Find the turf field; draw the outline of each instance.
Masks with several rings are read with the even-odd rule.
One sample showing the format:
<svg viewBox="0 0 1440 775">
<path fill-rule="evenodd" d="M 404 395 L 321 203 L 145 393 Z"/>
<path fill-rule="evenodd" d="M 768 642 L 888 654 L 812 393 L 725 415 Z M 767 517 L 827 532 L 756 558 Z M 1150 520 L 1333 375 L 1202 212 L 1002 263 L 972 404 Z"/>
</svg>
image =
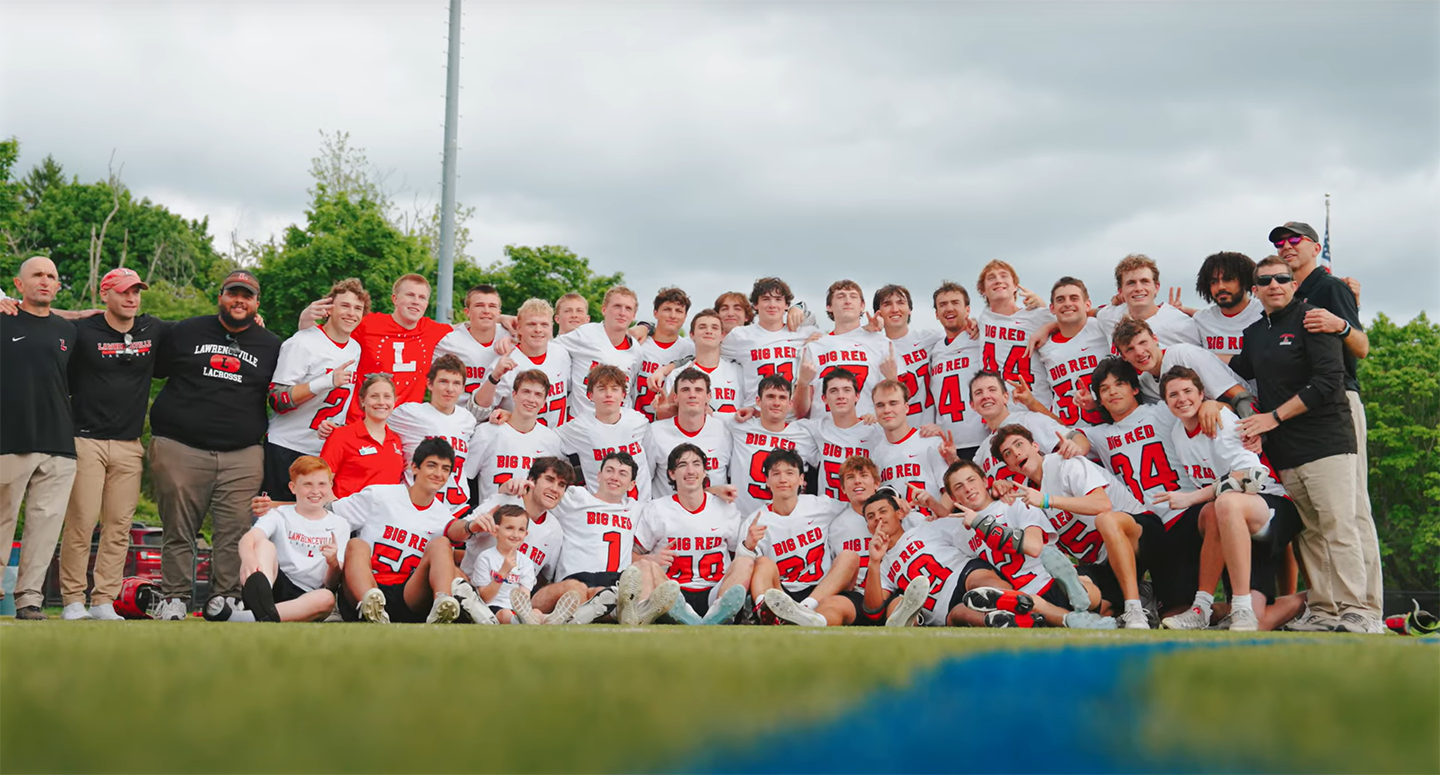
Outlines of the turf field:
<svg viewBox="0 0 1440 775">
<path fill-rule="evenodd" d="M 0 623 L 0 772 L 381 772 L 838 771 L 1130 771 L 1227 769 L 1285 771 L 1440 772 L 1440 644 L 1390 636 L 1107 633 L 746 627 L 690 628 L 257 625 L 186 623 L 13 622 Z"/>
</svg>

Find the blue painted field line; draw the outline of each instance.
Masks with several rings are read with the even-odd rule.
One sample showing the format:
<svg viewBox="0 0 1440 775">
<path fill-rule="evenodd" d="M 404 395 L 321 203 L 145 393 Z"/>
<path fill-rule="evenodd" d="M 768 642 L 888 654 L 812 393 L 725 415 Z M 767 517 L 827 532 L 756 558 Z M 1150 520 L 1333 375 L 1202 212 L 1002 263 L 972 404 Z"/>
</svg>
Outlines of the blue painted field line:
<svg viewBox="0 0 1440 775">
<path fill-rule="evenodd" d="M 699 773 L 1067 773 L 1188 772 L 1259 769 L 1239 762 L 1157 760 L 1152 752 L 1137 750 L 1133 759 L 1125 754 L 1134 747 L 1134 733 L 1146 703 L 1133 686 L 1155 656 L 1182 649 L 1271 644 L 1275 641 L 1240 641 L 1223 643 L 1166 642 L 1118 646 L 1083 646 L 991 652 L 951 659 L 926 674 L 917 675 L 910 689 L 878 693 L 837 718 L 805 727 L 782 729 L 742 751 L 708 750 L 683 769 Z"/>
</svg>

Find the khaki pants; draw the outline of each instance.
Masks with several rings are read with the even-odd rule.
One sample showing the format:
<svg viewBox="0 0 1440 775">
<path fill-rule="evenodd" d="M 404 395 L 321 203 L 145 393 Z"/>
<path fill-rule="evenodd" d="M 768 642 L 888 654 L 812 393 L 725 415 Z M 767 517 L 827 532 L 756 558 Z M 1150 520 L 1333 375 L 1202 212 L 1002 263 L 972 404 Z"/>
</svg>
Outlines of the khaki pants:
<svg viewBox="0 0 1440 775">
<path fill-rule="evenodd" d="M 7 562 L 22 500 L 27 508 L 15 592 L 15 604 L 17 609 L 29 606 L 44 606 L 43 586 L 63 524 L 65 506 L 68 500 L 76 469 L 76 462 L 73 458 L 37 453 L 0 455 L 0 540 Z"/>
<path fill-rule="evenodd" d="M 61 541 L 60 582 L 64 605 L 86 602 L 87 576 L 93 532 L 98 521 L 101 531 L 94 567 L 94 586 L 90 598 L 90 605 L 113 603 L 120 590 L 130 543 L 130 529 L 140 493 L 143 465 L 144 448 L 139 440 L 100 440 L 79 437 L 75 440 L 77 455 L 76 479 L 70 495 Z"/>
<path fill-rule="evenodd" d="M 1367 447 L 1368 425 L 1364 407 L 1357 392 L 1346 391 L 1357 440 L 1356 510 L 1366 577 L 1366 582 L 1364 603 L 1371 616 L 1382 617 L 1383 605 L 1383 574 L 1378 534 L 1372 514 L 1368 490 L 1368 460 Z"/>
<path fill-rule="evenodd" d="M 1355 454 L 1346 454 L 1326 457 L 1297 467 L 1279 471 L 1282 483 L 1299 511 L 1306 529 L 1296 538 L 1309 589 L 1308 604 L 1315 611 L 1332 618 L 1351 611 L 1377 617 L 1379 612 L 1369 611 L 1364 602 L 1366 581 L 1359 520 L 1356 515 Z"/>
<path fill-rule="evenodd" d="M 153 481 L 164 530 L 162 553 L 162 592 L 165 598 L 175 598 L 188 601 L 192 595 L 196 535 L 208 510 L 212 517 L 211 595 L 239 596 L 239 564 L 238 543 L 254 522 L 249 502 L 259 491 L 263 475 L 263 452 L 260 444 L 229 452 L 216 452 L 194 448 L 169 438 L 153 437 L 149 451 Z"/>
</svg>

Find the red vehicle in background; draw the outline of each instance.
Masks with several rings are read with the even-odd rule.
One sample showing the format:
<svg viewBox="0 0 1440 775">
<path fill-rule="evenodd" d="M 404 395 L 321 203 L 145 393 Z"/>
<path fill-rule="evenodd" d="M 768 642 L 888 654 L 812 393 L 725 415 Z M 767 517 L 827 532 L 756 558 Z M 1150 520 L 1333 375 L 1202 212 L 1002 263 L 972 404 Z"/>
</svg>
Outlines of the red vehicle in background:
<svg viewBox="0 0 1440 775">
<path fill-rule="evenodd" d="M 131 544 L 125 562 L 123 575 L 140 577 L 156 584 L 161 584 L 161 549 L 163 534 L 162 528 L 135 524 L 130 530 Z M 208 598 L 210 587 L 211 550 L 203 541 L 197 539 L 195 566 L 195 585 L 191 601 L 203 602 Z M 59 606 L 63 604 L 60 591 L 59 574 L 59 546 L 49 568 L 43 589 L 46 606 Z M 87 588 L 92 584 L 95 558 L 99 535 L 98 528 L 92 540 L 89 567 L 87 573 Z M 11 564 L 18 564 L 19 541 L 12 545 Z"/>
</svg>

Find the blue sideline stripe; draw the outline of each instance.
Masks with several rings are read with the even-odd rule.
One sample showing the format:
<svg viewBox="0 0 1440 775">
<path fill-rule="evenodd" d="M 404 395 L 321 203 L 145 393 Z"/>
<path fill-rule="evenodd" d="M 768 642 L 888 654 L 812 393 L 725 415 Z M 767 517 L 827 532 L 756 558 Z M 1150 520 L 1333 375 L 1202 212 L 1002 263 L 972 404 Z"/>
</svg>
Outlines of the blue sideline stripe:
<svg viewBox="0 0 1440 775">
<path fill-rule="evenodd" d="M 1146 704 L 1132 682 L 1142 678 L 1152 657 L 1181 649 L 1271 643 L 1240 641 L 1221 644 L 1176 642 L 991 652 L 951 659 L 927 673 L 918 673 L 910 689 L 877 693 L 838 718 L 765 736 L 744 752 L 709 750 L 683 769 L 697 773 L 1068 773 L 1189 772 L 1259 769 L 1259 765 L 1236 762 L 1170 760 L 1139 747 L 1135 739 L 1115 730 L 1139 730 L 1138 717 Z"/>
</svg>

